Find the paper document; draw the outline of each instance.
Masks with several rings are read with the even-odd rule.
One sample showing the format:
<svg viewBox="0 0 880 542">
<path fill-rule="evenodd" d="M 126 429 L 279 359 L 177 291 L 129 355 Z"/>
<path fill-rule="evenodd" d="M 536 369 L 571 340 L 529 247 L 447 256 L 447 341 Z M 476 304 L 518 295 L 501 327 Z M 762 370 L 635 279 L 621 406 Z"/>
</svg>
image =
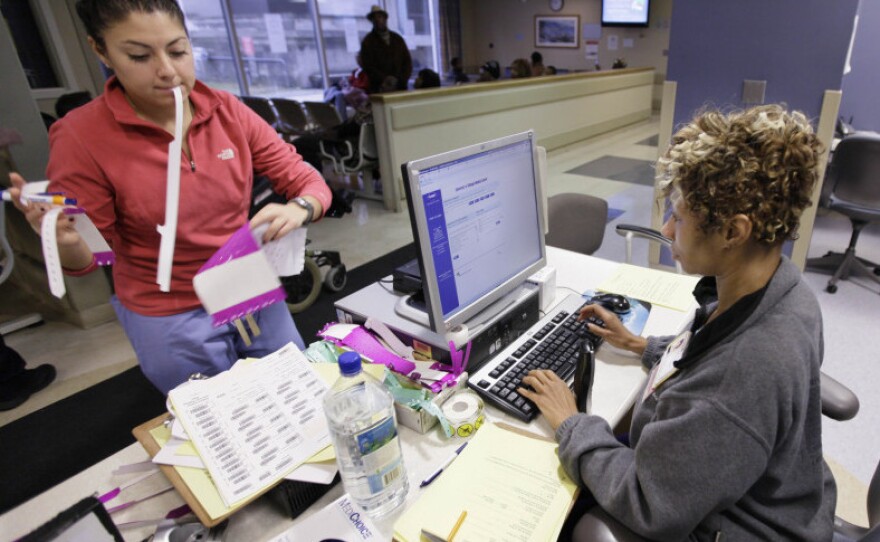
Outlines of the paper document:
<svg viewBox="0 0 880 542">
<path fill-rule="evenodd" d="M 387 539 L 376 528 L 369 516 L 345 494 L 331 504 L 309 516 L 306 520 L 299 523 L 273 539 L 269 542 L 303 542 L 334 541 L 352 542 L 361 541 L 378 541 Z"/>
<path fill-rule="evenodd" d="M 683 312 L 688 311 L 696 302 L 692 293 L 699 277 L 678 274 L 626 264 L 621 264 L 608 279 L 598 286 L 597 290 L 624 295 Z"/>
<path fill-rule="evenodd" d="M 499 542 L 556 540 L 575 494 L 576 486 L 565 474 L 558 459 L 556 442 L 528 437 L 486 422 L 476 434 L 462 453 L 423 493 L 413 505 L 399 518 L 394 527 L 394 538 L 403 542 L 419 542 L 422 529 L 444 537 L 452 532 L 464 510 L 468 513 L 454 536 L 455 542 Z"/>
<path fill-rule="evenodd" d="M 251 364 L 238 364 L 232 369 L 207 380 L 191 381 L 172 390 L 169 395 L 173 406 L 227 506 L 233 505 L 272 485 L 317 452 L 331 443 L 321 403 L 327 387 L 298 348 L 293 343 Z"/>
</svg>

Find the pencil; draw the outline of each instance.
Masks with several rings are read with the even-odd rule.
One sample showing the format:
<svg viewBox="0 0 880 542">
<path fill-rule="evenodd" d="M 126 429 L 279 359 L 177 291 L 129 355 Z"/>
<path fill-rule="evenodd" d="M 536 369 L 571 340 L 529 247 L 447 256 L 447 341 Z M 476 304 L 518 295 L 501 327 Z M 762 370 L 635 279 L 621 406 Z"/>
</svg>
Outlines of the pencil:
<svg viewBox="0 0 880 542">
<path fill-rule="evenodd" d="M 457 533 L 464 521 L 467 515 L 467 511 L 463 510 L 457 521 L 450 532 L 446 539 L 449 542 L 453 542 L 453 538 Z"/>
</svg>

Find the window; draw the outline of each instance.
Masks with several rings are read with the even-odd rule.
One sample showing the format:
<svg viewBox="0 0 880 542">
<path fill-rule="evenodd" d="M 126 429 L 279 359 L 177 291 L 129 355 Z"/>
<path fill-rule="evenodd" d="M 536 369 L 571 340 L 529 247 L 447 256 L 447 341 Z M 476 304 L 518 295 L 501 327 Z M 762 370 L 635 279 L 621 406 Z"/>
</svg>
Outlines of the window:
<svg viewBox="0 0 880 542">
<path fill-rule="evenodd" d="M 325 86 L 349 74 L 357 67 L 356 56 L 363 38 L 373 27 L 365 17 L 377 0 L 265 0 L 258 2 L 250 0 L 180 0 L 187 17 L 198 78 L 207 84 L 236 94 L 272 97 L 284 97 L 301 101 L 322 100 Z M 423 67 L 438 69 L 435 25 L 437 0 L 389 0 L 385 2 L 389 15 L 389 27 L 402 35 L 410 47 L 416 72 Z"/>
<path fill-rule="evenodd" d="M 65 56 L 59 53 L 62 49 L 56 41 L 59 33 L 55 24 L 50 6 L 46 0 L 0 0 L 0 11 L 10 31 L 18 57 L 35 98 L 54 98 L 66 92 L 73 77 Z"/>
</svg>

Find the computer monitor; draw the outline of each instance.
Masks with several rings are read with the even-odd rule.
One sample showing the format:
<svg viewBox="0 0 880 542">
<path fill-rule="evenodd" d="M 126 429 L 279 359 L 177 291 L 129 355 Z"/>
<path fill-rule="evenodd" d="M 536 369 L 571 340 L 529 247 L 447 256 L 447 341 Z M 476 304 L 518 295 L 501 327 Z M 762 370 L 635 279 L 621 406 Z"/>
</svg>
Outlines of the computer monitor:
<svg viewBox="0 0 880 542">
<path fill-rule="evenodd" d="M 534 273 L 546 265 L 543 229 L 543 196 L 536 157 L 534 132 L 527 131 L 402 164 L 405 189 L 418 256 L 429 324 L 433 331 L 443 334 L 455 326 L 470 321 L 494 303 L 503 304 L 506 296 L 511 295 Z"/>
</svg>

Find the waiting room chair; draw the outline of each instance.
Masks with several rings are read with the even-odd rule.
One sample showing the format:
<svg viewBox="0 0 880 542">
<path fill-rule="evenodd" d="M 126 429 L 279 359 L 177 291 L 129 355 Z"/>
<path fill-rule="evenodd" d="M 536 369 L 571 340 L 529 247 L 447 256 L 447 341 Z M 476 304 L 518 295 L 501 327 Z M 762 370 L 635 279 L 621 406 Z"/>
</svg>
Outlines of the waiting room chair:
<svg viewBox="0 0 880 542">
<path fill-rule="evenodd" d="M 271 101 L 267 98 L 252 96 L 241 96 L 240 100 L 255 112 L 268 123 L 271 127 L 277 131 L 278 117 L 273 106 Z"/>
<path fill-rule="evenodd" d="M 322 157 L 330 161 L 336 173 L 342 175 L 354 174 L 366 170 L 371 170 L 378 166 L 378 150 L 376 144 L 374 125 L 370 123 L 360 124 L 357 140 L 346 139 L 330 142 L 322 140 L 319 144 Z"/>
<path fill-rule="evenodd" d="M 282 135 L 286 141 L 292 142 L 298 137 L 308 132 L 309 123 L 305 112 L 302 106 L 298 101 L 281 98 L 273 98 L 272 103 L 277 114 L 278 124 L 276 128 Z"/>
<path fill-rule="evenodd" d="M 825 289 L 830 293 L 834 293 L 838 290 L 837 282 L 841 279 L 846 280 L 853 273 L 867 276 L 880 285 L 880 265 L 856 256 L 856 246 L 860 233 L 868 223 L 880 221 L 880 135 L 864 133 L 856 133 L 842 139 L 835 149 L 825 181 L 833 184 L 827 200 L 827 208 L 847 216 L 852 223 L 852 233 L 848 247 L 843 254 L 830 252 L 822 257 L 807 260 L 807 268 L 834 272 Z"/>
<path fill-rule="evenodd" d="M 309 131 L 317 134 L 328 133 L 341 124 L 342 120 L 337 109 L 333 105 L 323 102 L 303 102 L 304 107 L 309 121 Z"/>
<path fill-rule="evenodd" d="M 605 200 L 591 195 L 576 193 L 562 193 L 549 197 L 547 210 L 548 232 L 545 237 L 546 244 L 552 246 L 589 255 L 599 249 L 602 243 L 608 214 L 608 205 Z"/>
</svg>

